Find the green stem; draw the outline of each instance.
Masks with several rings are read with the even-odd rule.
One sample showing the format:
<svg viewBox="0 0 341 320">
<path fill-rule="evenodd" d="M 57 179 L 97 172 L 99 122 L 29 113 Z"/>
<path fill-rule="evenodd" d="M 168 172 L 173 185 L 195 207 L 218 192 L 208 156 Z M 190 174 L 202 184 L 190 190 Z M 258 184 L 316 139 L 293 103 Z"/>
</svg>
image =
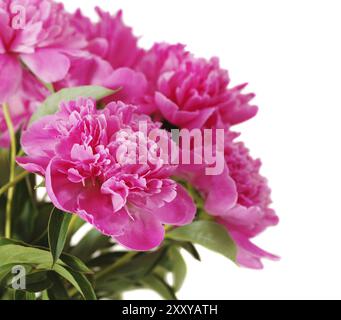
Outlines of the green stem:
<svg viewBox="0 0 341 320">
<path fill-rule="evenodd" d="M 52 94 L 55 93 L 54 87 L 52 83 L 46 83 L 41 80 L 40 80 L 48 91 Z"/>
<path fill-rule="evenodd" d="M 11 184 L 15 178 L 16 155 L 16 141 L 15 132 L 11 118 L 8 106 L 5 102 L 3 105 L 3 111 L 8 130 L 10 137 L 11 142 L 10 165 L 10 174 L 9 181 Z M 7 196 L 6 211 L 5 237 L 10 239 L 11 235 L 11 215 L 12 205 L 14 193 L 14 185 L 9 187 Z"/>
<path fill-rule="evenodd" d="M 12 187 L 16 185 L 16 184 L 22 180 L 31 173 L 24 171 L 23 172 L 16 176 L 9 182 L 7 184 L 0 188 L 0 196 L 2 195 Z"/>
<path fill-rule="evenodd" d="M 104 269 L 96 274 L 96 280 L 98 280 L 115 271 L 128 262 L 140 252 L 134 251 L 130 251 L 132 252 L 128 252 L 112 265 L 107 268 Z"/>
<path fill-rule="evenodd" d="M 107 267 L 109 268 L 104 269 L 96 274 L 95 273 L 95 277 L 96 281 L 105 276 L 118 269 L 125 264 L 130 261 L 133 257 L 139 253 L 140 252 L 136 252 L 133 251 L 129 252 L 128 252 L 123 256 L 115 263 L 111 266 Z M 70 297 L 73 297 L 76 293 L 77 295 L 77 289 L 73 287 L 73 288 L 70 289 L 69 292 Z"/>
</svg>

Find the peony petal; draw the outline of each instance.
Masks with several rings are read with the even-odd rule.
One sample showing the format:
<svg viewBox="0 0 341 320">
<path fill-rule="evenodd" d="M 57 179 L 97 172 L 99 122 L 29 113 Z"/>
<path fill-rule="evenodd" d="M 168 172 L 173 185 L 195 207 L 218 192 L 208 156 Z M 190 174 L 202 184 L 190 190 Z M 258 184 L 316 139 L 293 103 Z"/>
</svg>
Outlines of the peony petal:
<svg viewBox="0 0 341 320">
<path fill-rule="evenodd" d="M 21 54 L 21 58 L 31 71 L 42 80 L 47 83 L 55 82 L 63 79 L 66 75 L 70 67 L 70 60 L 64 55 L 53 49 L 38 49 L 35 53 L 29 54 Z"/>
<path fill-rule="evenodd" d="M 56 207 L 62 210 L 69 212 L 76 212 L 78 207 L 78 195 L 82 192 L 84 187 L 81 183 L 72 183 L 68 180 L 67 175 L 67 170 L 69 169 L 70 163 L 59 159 L 52 159 L 47 168 L 45 177 L 46 179 L 46 186 L 47 192 L 51 200 Z"/>
<path fill-rule="evenodd" d="M 21 139 L 21 144 L 24 151 L 27 155 L 33 155 L 36 157 L 44 157 L 48 156 L 53 157 L 55 153 L 54 152 L 55 147 L 58 141 L 57 138 L 59 134 L 57 130 L 51 125 L 56 121 L 57 117 L 53 115 L 51 116 L 46 116 L 34 123 L 26 130 L 24 132 Z"/>
<path fill-rule="evenodd" d="M 278 256 L 269 253 L 263 250 L 255 245 L 243 234 L 238 232 L 230 231 L 231 236 L 237 245 L 238 249 L 237 262 L 242 266 L 253 269 L 263 269 L 263 265 L 260 259 L 264 258 L 276 261 L 280 259 Z"/>
<path fill-rule="evenodd" d="M 16 36 L 11 44 L 11 48 L 10 49 L 12 52 L 29 54 L 33 53 L 35 49 L 34 48 L 38 39 L 37 39 L 39 35 L 42 30 L 43 23 L 44 22 L 41 21 L 27 25 L 24 29 L 20 30 L 18 30 Z"/>
<path fill-rule="evenodd" d="M 4 48 L 0 50 L 0 54 L 5 52 L 5 46 L 9 44 L 13 38 L 14 36 L 14 30 L 10 25 L 10 18 L 9 13 L 5 11 L 6 10 L 0 8 L 0 43 L 2 43 L 2 45 L 0 45 L 0 49 L 1 47 Z"/>
<path fill-rule="evenodd" d="M 206 165 L 188 165 L 180 164 L 177 170 L 177 175 L 185 178 L 200 192 L 205 196 L 205 210 L 213 216 L 220 216 L 226 214 L 225 213 L 236 205 L 238 197 L 236 186 L 234 180 L 230 177 L 227 166 L 225 165 L 223 173 L 219 175 L 206 175 Z"/>
<path fill-rule="evenodd" d="M 104 86 L 110 88 L 115 89 L 122 88 L 119 92 L 114 95 L 114 100 L 119 100 L 127 102 L 131 102 L 137 99 L 142 98 L 147 88 L 147 82 L 145 77 L 142 73 L 134 71 L 128 68 L 119 68 L 113 72 L 111 76 L 106 79 L 103 84 Z M 108 101 L 113 101 L 110 97 Z"/>
<path fill-rule="evenodd" d="M 48 157 L 19 157 L 15 159 L 18 165 L 19 165 L 27 171 L 38 174 L 45 175 L 45 172 L 50 160 Z"/>
<path fill-rule="evenodd" d="M 111 196 L 106 194 L 102 194 L 99 187 L 94 186 L 89 188 L 84 188 L 78 198 L 78 208 L 77 213 L 85 220 L 93 225 L 101 232 L 107 235 L 112 237 L 121 235 L 125 227 L 129 222 L 130 218 L 126 211 L 122 210 L 114 212 Z"/>
<path fill-rule="evenodd" d="M 19 62 L 16 57 L 11 55 L 5 54 L 0 54 L 0 71 L 1 69 L 0 76 L 0 103 L 4 102 L 8 102 L 8 101 L 13 94 L 15 94 L 18 89 L 22 79 L 22 70 Z"/>
<path fill-rule="evenodd" d="M 88 85 L 102 85 L 104 80 L 110 76 L 113 72 L 111 65 L 106 61 L 94 55 L 87 54 L 85 55 L 75 55 L 70 57 L 71 65 L 67 76 L 59 83 L 57 83 L 57 88 Z"/>
<path fill-rule="evenodd" d="M 198 112 L 196 112 L 180 111 L 178 106 L 173 102 L 166 97 L 161 93 L 156 91 L 155 96 L 155 103 L 166 120 L 175 125 L 182 126 L 191 121 L 194 121 L 197 116 L 198 116 Z"/>
<path fill-rule="evenodd" d="M 88 50 L 93 54 L 103 58 L 107 55 L 108 50 L 109 46 L 107 39 L 103 38 L 97 38 L 95 39 L 90 41 L 88 46 Z"/>
<path fill-rule="evenodd" d="M 154 213 L 162 223 L 167 224 L 173 225 L 180 226 L 188 224 L 192 222 L 195 216 L 197 208 L 192 199 L 185 188 L 178 184 L 177 187 L 177 195 L 175 199 L 171 202 L 166 204 L 162 207 L 154 211 Z"/>
<path fill-rule="evenodd" d="M 125 228 L 124 232 L 121 236 L 115 237 L 118 242 L 125 247 L 133 250 L 142 251 L 146 251 L 154 249 L 160 245 L 164 238 L 165 231 L 161 223 L 153 213 L 149 211 L 145 211 L 136 208 L 136 212 L 130 211 L 131 219 Z"/>
</svg>

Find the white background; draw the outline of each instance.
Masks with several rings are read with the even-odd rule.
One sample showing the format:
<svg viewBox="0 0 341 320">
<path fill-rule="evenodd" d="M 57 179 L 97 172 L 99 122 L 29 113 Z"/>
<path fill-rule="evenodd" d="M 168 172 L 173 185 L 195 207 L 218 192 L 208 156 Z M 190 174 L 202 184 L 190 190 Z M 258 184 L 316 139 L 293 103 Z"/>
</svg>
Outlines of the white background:
<svg viewBox="0 0 341 320">
<path fill-rule="evenodd" d="M 341 192 L 340 112 L 341 42 L 341 4 L 339 0 L 306 1 L 302 0 L 234 0 L 64 0 L 66 7 L 72 11 L 79 6 L 89 15 L 95 17 L 92 8 L 96 5 L 113 12 L 120 8 L 124 10 L 125 21 L 135 29 L 135 34 L 142 36 L 140 44 L 147 48 L 155 41 L 180 42 L 187 44 L 190 50 L 202 57 L 220 56 L 223 67 L 229 69 L 233 83 L 250 82 L 249 89 L 257 94 L 256 103 L 261 107 L 258 117 L 236 129 L 243 132 L 243 139 L 251 149 L 254 156 L 263 158 L 263 173 L 269 178 L 273 191 L 274 207 L 281 219 L 280 225 L 264 233 L 256 241 L 260 246 L 283 257 L 280 262 L 266 262 L 264 271 L 254 271 L 238 268 L 224 258 L 201 249 L 203 262 L 199 264 L 188 257 L 188 278 L 179 295 L 180 299 L 292 299 L 341 298 L 341 257 L 340 242 L 341 214 L 340 210 Z M 126 294 L 126 298 L 139 299 L 158 298 L 151 292 L 134 292 Z"/>
</svg>

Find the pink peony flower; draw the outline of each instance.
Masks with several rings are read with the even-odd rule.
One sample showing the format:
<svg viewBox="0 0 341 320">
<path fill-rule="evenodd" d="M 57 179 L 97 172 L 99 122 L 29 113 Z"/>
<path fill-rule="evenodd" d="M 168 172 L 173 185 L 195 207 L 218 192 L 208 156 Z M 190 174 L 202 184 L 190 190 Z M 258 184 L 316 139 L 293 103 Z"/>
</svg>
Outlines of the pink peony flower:
<svg viewBox="0 0 341 320">
<path fill-rule="evenodd" d="M 155 248 L 162 242 L 164 235 L 163 223 L 178 226 L 192 222 L 197 209 L 184 188 L 169 178 L 177 167 L 168 164 L 159 156 L 163 150 L 148 134 L 153 130 L 166 134 L 166 144 L 172 144 L 170 137 L 145 115 L 138 114 L 135 107 L 121 103 L 111 103 L 103 110 L 96 110 L 93 100 L 79 99 L 80 100 L 61 104 L 58 114 L 45 117 L 33 124 L 22 135 L 22 146 L 28 157 L 18 158 L 18 163 L 27 170 L 45 175 L 47 191 L 54 205 L 62 210 L 78 214 L 83 219 L 93 225 L 104 234 L 114 237 L 120 244 L 135 250 L 147 250 Z M 122 150 L 133 157 L 130 147 L 136 146 L 136 141 L 144 141 L 148 147 L 149 157 L 141 164 L 129 161 L 130 158 L 122 157 Z M 140 121 L 147 123 L 148 132 L 139 131 Z"/>
<path fill-rule="evenodd" d="M 96 11 L 99 17 L 99 22 L 92 25 L 88 18 L 84 17 L 78 9 L 74 17 L 75 24 L 82 33 L 85 34 L 89 43 L 88 50 L 94 54 L 99 56 L 110 63 L 114 69 L 125 67 L 131 68 L 134 67 L 137 61 L 142 54 L 143 51 L 137 46 L 138 38 L 134 36 L 131 28 L 125 25 L 122 18 L 123 14 L 121 10 L 114 16 L 109 13 L 104 11 L 97 7 Z"/>
<path fill-rule="evenodd" d="M 27 70 L 23 70 L 23 80 L 17 90 L 17 93 L 8 100 L 8 104 L 11 118 L 15 131 L 22 127 L 25 128 L 27 124 L 33 113 L 41 102 L 45 99 L 48 94 L 48 90 L 31 74 Z M 0 103 L 0 148 L 8 148 L 10 144 L 10 139 L 6 122 L 4 118 L 2 106 Z"/>
<path fill-rule="evenodd" d="M 86 43 L 83 37 L 70 25 L 70 15 L 65 12 L 62 5 L 49 0 L 2 0 L 0 4 L 0 67 L 1 71 L 0 76 L 0 102 L 8 101 L 15 93 L 23 80 L 23 63 L 33 72 L 36 77 L 47 83 L 58 81 L 64 78 L 68 71 L 70 66 L 70 62 L 68 54 L 84 47 Z"/>
<path fill-rule="evenodd" d="M 71 66 L 68 75 L 61 81 L 54 85 L 57 89 L 68 87 L 84 85 L 100 85 L 114 89 L 122 89 L 117 93 L 107 101 L 115 100 L 130 103 L 136 102 L 143 96 L 146 90 L 147 84 L 145 77 L 143 74 L 132 69 L 140 55 L 142 54 L 142 50 L 137 46 L 137 38 L 132 34 L 132 29 L 124 25 L 121 11 L 115 16 L 96 8 L 99 18 L 99 23 L 93 23 L 78 10 L 72 17 L 72 24 L 78 31 L 86 37 L 88 44 L 83 53 L 71 56 Z"/>
<path fill-rule="evenodd" d="M 261 163 L 259 159 L 255 160 L 249 155 L 249 151 L 243 143 L 227 139 L 225 150 L 225 159 L 230 171 L 231 178 L 235 181 L 238 193 L 238 198 L 237 205 L 226 213 L 218 218 L 218 221 L 226 227 L 237 244 L 239 249 L 238 254 L 238 262 L 242 265 L 257 269 L 262 268 L 261 258 L 277 259 L 279 258 L 262 250 L 251 243 L 249 239 L 254 237 L 264 231 L 267 227 L 277 225 L 279 220 L 273 209 L 270 208 L 271 202 L 271 191 L 268 185 L 266 178 L 260 175 Z"/>
<path fill-rule="evenodd" d="M 137 70 L 143 71 L 149 81 L 149 92 L 143 104 L 143 110 L 148 113 L 159 115 L 173 125 L 183 128 L 221 127 L 223 128 L 243 122 L 253 117 L 257 112 L 258 108 L 249 104 L 254 96 L 253 94 L 242 94 L 241 92 L 247 84 L 228 89 L 230 79 L 227 71 L 220 68 L 218 58 L 213 58 L 209 61 L 196 58 L 185 50 L 184 46 L 178 45 L 157 44 L 144 55 L 137 66 Z"/>
<path fill-rule="evenodd" d="M 204 200 L 204 208 L 210 215 L 214 216 L 215 220 L 225 226 L 237 245 L 238 249 L 238 255 L 237 260 L 240 265 L 250 268 L 258 269 L 263 267 L 261 262 L 261 258 L 277 259 L 279 258 L 260 249 L 250 242 L 250 239 L 264 231 L 267 227 L 276 225 L 279 220 L 273 209 L 270 208 L 271 202 L 271 191 L 265 178 L 260 175 L 261 161 L 252 158 L 243 143 L 233 142 L 238 135 L 228 131 L 226 134 L 224 154 L 226 163 L 226 167 L 221 175 L 209 177 L 205 175 L 205 169 L 206 165 L 180 165 L 177 174 L 191 183 L 199 192 Z"/>
</svg>

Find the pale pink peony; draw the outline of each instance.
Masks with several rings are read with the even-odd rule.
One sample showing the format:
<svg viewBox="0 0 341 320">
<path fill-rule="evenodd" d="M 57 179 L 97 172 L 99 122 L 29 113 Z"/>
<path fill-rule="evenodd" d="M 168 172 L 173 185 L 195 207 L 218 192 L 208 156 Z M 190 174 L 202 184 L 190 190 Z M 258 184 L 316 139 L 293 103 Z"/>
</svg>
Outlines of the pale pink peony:
<svg viewBox="0 0 341 320">
<path fill-rule="evenodd" d="M 71 26 L 70 19 L 70 15 L 64 11 L 63 5 L 50 0 L 2 0 L 0 4 L 0 67 L 1 71 L 0 76 L 0 102 L 8 101 L 16 92 L 23 80 L 23 68 L 21 64 L 24 63 L 37 78 L 47 83 L 58 81 L 65 77 L 70 67 L 70 60 L 67 54 L 74 53 L 79 49 L 83 48 L 86 44 L 84 37 Z"/>
<path fill-rule="evenodd" d="M 92 100 L 80 99 L 79 100 L 61 104 L 59 112 L 54 115 L 45 117 L 33 124 L 22 136 L 22 146 L 28 157 L 18 158 L 18 163 L 27 170 L 45 175 L 47 191 L 54 205 L 62 210 L 78 214 L 81 218 L 91 223 L 104 234 L 114 237 L 121 245 L 136 250 L 149 250 L 158 246 L 164 238 L 164 224 L 179 226 L 192 222 L 197 208 L 184 188 L 169 178 L 176 168 L 156 156 L 162 151 L 148 135 L 139 129 L 139 121 L 148 123 L 148 132 L 154 129 L 160 130 L 159 125 L 152 122 L 148 116 L 138 114 L 135 107 L 123 104 L 122 102 L 109 104 L 104 110 L 97 111 Z M 137 137 L 151 146 L 151 153 L 153 161 L 149 160 L 142 164 L 134 164 L 128 161 L 122 161 L 119 151 L 121 147 L 128 147 L 135 143 L 133 138 Z M 172 143 L 167 134 L 167 143 Z"/>
<path fill-rule="evenodd" d="M 243 122 L 253 117 L 257 112 L 258 108 L 249 104 L 254 96 L 253 94 L 241 94 L 246 84 L 229 89 L 230 79 L 227 71 L 220 68 L 218 57 L 208 60 L 196 58 L 185 50 L 184 46 L 180 45 L 156 44 L 152 49 L 145 53 L 136 68 L 144 73 L 149 81 L 149 91 L 143 102 L 143 109 L 146 113 L 159 115 L 173 125 L 183 128 L 219 127 L 224 128 Z"/>
<path fill-rule="evenodd" d="M 147 82 L 144 75 L 140 72 L 133 70 L 133 67 L 143 51 L 137 46 L 138 39 L 133 35 L 132 30 L 123 23 L 121 10 L 117 15 L 112 15 L 96 7 L 99 18 L 98 23 L 93 23 L 90 19 L 86 17 L 78 10 L 72 17 L 72 24 L 78 32 L 85 36 L 88 44 L 82 54 L 77 54 L 70 57 L 71 65 L 69 72 L 63 80 L 55 84 L 56 89 L 84 85 L 100 85 L 108 88 L 115 89 L 120 88 L 120 91 L 108 99 L 108 101 L 118 100 L 130 103 L 136 102 L 144 96 L 147 86 Z"/>
</svg>

